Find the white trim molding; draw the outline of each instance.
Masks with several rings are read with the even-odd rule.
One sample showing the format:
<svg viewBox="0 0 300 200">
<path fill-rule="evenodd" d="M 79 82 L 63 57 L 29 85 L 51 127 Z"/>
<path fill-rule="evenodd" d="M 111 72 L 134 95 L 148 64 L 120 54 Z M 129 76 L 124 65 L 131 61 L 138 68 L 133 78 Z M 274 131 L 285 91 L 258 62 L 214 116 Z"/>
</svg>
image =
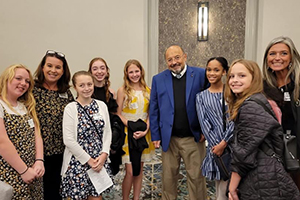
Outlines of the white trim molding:
<svg viewBox="0 0 300 200">
<path fill-rule="evenodd" d="M 260 0 L 247 0 L 246 6 L 246 10 L 245 37 L 245 49 L 244 58 L 250 60 L 256 61 L 257 50 L 258 34 L 258 19 L 259 9 L 258 2 Z"/>
<path fill-rule="evenodd" d="M 158 42 L 159 34 L 159 11 L 158 13 L 159 7 L 159 0 L 149 0 L 148 3 L 148 39 L 149 37 L 148 44 L 148 65 L 147 82 L 149 86 L 151 86 L 152 78 L 152 77 L 158 73 L 159 62 L 158 59 L 158 55 L 159 47 L 158 49 L 159 40 Z"/>
</svg>

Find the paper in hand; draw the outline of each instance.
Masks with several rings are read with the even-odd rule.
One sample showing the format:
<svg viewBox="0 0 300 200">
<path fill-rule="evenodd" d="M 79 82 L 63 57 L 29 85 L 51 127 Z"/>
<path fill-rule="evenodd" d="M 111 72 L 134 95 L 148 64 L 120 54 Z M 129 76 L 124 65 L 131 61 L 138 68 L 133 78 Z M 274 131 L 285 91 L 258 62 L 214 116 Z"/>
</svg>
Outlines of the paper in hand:
<svg viewBox="0 0 300 200">
<path fill-rule="evenodd" d="M 112 179 L 109 176 L 107 172 L 105 167 L 103 165 L 103 167 L 100 172 L 97 172 L 92 169 L 89 169 L 87 172 L 88 175 L 96 190 L 98 194 L 100 194 L 107 189 L 113 185 Z"/>
</svg>

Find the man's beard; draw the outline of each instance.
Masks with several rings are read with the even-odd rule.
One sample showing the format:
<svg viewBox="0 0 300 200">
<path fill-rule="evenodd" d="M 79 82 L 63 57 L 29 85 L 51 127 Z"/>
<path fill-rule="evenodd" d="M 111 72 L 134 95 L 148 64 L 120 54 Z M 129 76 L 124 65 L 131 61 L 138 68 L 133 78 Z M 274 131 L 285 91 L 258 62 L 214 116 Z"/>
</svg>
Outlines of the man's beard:
<svg viewBox="0 0 300 200">
<path fill-rule="evenodd" d="M 183 71 L 184 67 L 181 66 L 179 65 L 181 64 L 176 64 L 172 66 L 171 65 L 170 69 L 173 73 L 178 74 L 179 74 Z M 176 70 L 173 68 L 177 66 L 179 66 L 181 67 L 180 68 Z"/>
</svg>

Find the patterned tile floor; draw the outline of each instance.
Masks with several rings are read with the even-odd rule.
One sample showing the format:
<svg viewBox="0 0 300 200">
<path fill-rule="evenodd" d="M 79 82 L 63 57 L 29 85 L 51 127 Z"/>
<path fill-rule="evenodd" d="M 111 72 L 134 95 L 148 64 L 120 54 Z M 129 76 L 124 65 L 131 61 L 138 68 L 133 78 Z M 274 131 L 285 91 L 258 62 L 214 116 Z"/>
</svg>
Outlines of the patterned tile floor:
<svg viewBox="0 0 300 200">
<path fill-rule="evenodd" d="M 156 155 L 152 162 L 144 164 L 144 168 L 143 185 L 140 199 L 147 200 L 154 200 L 161 199 L 161 180 L 160 180 L 162 168 L 161 161 L 161 149 L 156 150 Z M 117 200 L 122 200 L 122 182 L 125 172 L 122 167 L 120 171 L 115 177 L 115 184 L 113 192 L 108 194 L 104 194 L 103 197 L 104 200 L 108 200 L 112 199 Z M 180 168 L 180 177 L 178 181 L 178 200 L 188 200 L 188 195 L 186 179 L 186 172 L 183 163 Z M 207 192 L 208 196 L 207 200 L 215 200 L 215 191 L 214 182 L 207 181 Z"/>
</svg>

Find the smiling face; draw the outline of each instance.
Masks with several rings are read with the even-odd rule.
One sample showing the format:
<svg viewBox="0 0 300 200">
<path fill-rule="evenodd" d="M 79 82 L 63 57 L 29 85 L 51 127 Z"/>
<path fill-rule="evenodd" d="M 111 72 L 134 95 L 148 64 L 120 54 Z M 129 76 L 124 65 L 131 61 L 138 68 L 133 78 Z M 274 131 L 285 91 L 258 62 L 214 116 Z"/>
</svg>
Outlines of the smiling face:
<svg viewBox="0 0 300 200">
<path fill-rule="evenodd" d="M 17 99 L 23 95 L 28 89 L 30 85 L 30 76 L 27 70 L 23 68 L 16 68 L 15 70 L 15 74 L 12 80 L 7 82 L 7 96 L 9 96 L 13 98 L 13 99 Z"/>
<path fill-rule="evenodd" d="M 184 69 L 186 61 L 187 56 L 182 50 L 179 46 L 172 46 L 167 49 L 166 54 L 165 56 L 168 67 L 168 69 L 176 74 L 178 74 Z"/>
<path fill-rule="evenodd" d="M 210 84 L 215 84 L 220 82 L 222 78 L 223 74 L 224 76 L 226 72 L 223 68 L 220 62 L 216 60 L 211 60 L 208 64 L 206 68 L 206 75 L 208 80 Z"/>
<path fill-rule="evenodd" d="M 252 80 L 252 76 L 248 69 L 242 64 L 240 63 L 235 63 L 231 68 L 229 76 L 229 84 L 230 88 L 234 94 L 238 95 L 243 92 L 251 86 Z"/>
<path fill-rule="evenodd" d="M 43 67 L 43 73 L 45 78 L 45 82 L 48 84 L 57 84 L 58 81 L 62 76 L 64 72 L 63 67 L 63 62 L 57 58 L 56 57 L 48 56 L 46 59 L 45 64 Z"/>
<path fill-rule="evenodd" d="M 139 83 L 141 76 L 141 70 L 136 66 L 138 65 L 132 64 L 128 67 L 127 71 L 128 77 L 128 78 L 131 83 Z"/>
<path fill-rule="evenodd" d="M 92 95 L 94 91 L 94 87 L 93 78 L 91 76 L 85 75 L 78 75 L 76 78 L 75 90 L 77 91 L 78 99 L 87 99 L 91 98 Z"/>
<path fill-rule="evenodd" d="M 268 65 L 272 70 L 276 72 L 276 71 L 289 70 L 288 67 L 291 61 L 291 53 L 289 48 L 286 44 L 282 43 L 279 43 L 275 44 L 269 49 L 267 57 L 267 61 Z"/>
<path fill-rule="evenodd" d="M 90 69 L 91 69 L 91 72 L 94 77 L 96 81 L 100 83 L 105 80 L 105 76 L 106 77 L 108 72 L 107 69 L 107 68 L 104 62 L 100 60 L 96 60 L 92 65 Z"/>
</svg>

